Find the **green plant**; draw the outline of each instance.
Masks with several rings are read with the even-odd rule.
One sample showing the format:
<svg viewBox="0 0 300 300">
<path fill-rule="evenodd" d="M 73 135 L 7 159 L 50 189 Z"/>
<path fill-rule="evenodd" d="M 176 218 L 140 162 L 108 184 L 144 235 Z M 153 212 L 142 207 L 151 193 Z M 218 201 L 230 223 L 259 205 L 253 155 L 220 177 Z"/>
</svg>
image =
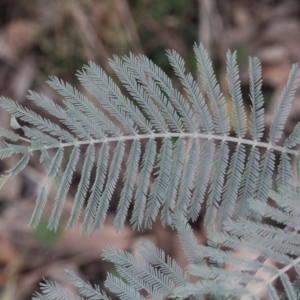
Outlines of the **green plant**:
<svg viewBox="0 0 300 300">
<path fill-rule="evenodd" d="M 93 63 L 89 63 L 77 74 L 80 82 L 101 103 L 101 108 L 97 107 L 72 86 L 54 77 L 49 78 L 49 85 L 64 97 L 64 107 L 59 106 L 49 99 L 31 91 L 27 98 L 42 107 L 61 122 L 60 126 L 9 99 L 1 97 L 0 105 L 14 117 L 34 126 L 16 125 L 24 134 L 1 129 L 2 136 L 11 141 L 2 141 L 0 153 L 2 159 L 20 153 L 22 157 L 13 169 L 1 177 L 2 183 L 15 176 L 26 167 L 32 154 L 40 151 L 40 161 L 48 170 L 47 180 L 55 179 L 59 185 L 48 227 L 53 230 L 57 229 L 74 171 L 80 156 L 81 148 L 86 147 L 81 179 L 78 186 L 68 226 L 72 228 L 78 220 L 90 187 L 90 193 L 85 211 L 82 233 L 88 234 L 95 230 L 101 230 L 118 179 L 125 150 L 125 142 L 131 143 L 123 185 L 114 223 L 116 231 L 123 228 L 130 203 L 134 197 L 133 213 L 130 222 L 134 229 L 150 228 L 160 212 L 162 224 L 176 228 L 189 262 L 187 273 L 150 242 L 142 241 L 137 248 L 145 260 L 138 258 L 127 252 L 108 246 L 103 254 L 104 259 L 113 262 L 120 277 L 108 274 L 105 286 L 122 299 L 145 299 L 140 292 L 144 291 L 156 300 L 164 297 L 202 299 L 207 295 L 212 299 L 234 299 L 244 296 L 250 299 L 259 299 L 259 292 L 265 287 L 270 299 L 298 299 L 300 274 L 299 199 L 298 179 L 300 172 L 299 151 L 293 148 L 300 143 L 300 124 L 296 125 L 294 130 L 280 146 L 279 143 L 296 89 L 300 73 L 297 65 L 293 65 L 288 82 L 282 93 L 279 106 L 275 112 L 267 142 L 260 142 L 264 131 L 264 103 L 261 91 L 261 68 L 258 58 L 249 58 L 250 97 L 252 104 L 248 139 L 245 114 L 235 53 L 227 52 L 227 80 L 233 105 L 232 132 L 225 99 L 214 75 L 211 62 L 202 44 L 194 47 L 204 90 L 211 103 L 212 114 L 198 85 L 190 74 L 186 74 L 183 59 L 174 51 L 167 51 L 169 60 L 184 89 L 184 94 L 174 88 L 171 81 L 162 70 L 144 56 L 131 55 L 110 60 L 110 64 L 132 99 L 123 95 L 120 89 L 104 71 Z M 41 286 L 44 295 L 37 293 L 33 299 L 110 299 L 101 289 L 84 282 L 73 273 L 67 271 L 67 275 L 83 297 L 72 296 L 57 284 L 46 280 Z M 209 194 L 205 210 L 204 222 L 208 229 L 208 246 L 198 245 L 187 220 L 197 220 L 209 185 Z M 47 198 L 46 181 L 39 193 L 30 225 L 36 227 L 40 220 Z M 277 192 L 270 192 L 275 168 L 275 151 L 280 153 L 280 161 L 277 171 Z M 96 148 L 100 144 L 96 168 L 96 177 L 94 183 L 90 183 L 90 175 L 96 159 Z M 284 225 L 284 229 L 262 223 L 262 217 L 269 218 Z M 61 166 L 66 146 L 72 149 L 67 165 L 63 170 Z M 234 251 L 238 249 L 256 253 L 257 259 L 251 259 Z M 262 270 L 272 276 L 266 279 L 256 275 L 258 270 Z M 296 279 L 292 281 L 286 273 L 292 269 L 296 272 Z M 297 174 L 292 173 L 291 158 L 296 160 Z M 109 158 L 109 146 L 116 144 L 111 162 Z M 147 140 L 145 152 L 141 154 L 141 140 Z M 230 156 L 228 142 L 235 146 L 235 152 Z M 283 287 L 277 289 L 273 284 L 280 278 Z M 150 188 L 150 177 L 155 169 L 155 179 Z M 197 283 L 192 283 L 189 274 L 198 277 Z M 274 200 L 275 206 L 268 204 L 268 195 Z M 267 258 L 282 265 L 269 264 Z M 239 269 L 229 269 L 227 265 L 236 265 Z M 157 139 L 161 139 L 161 147 L 157 149 Z M 49 150 L 56 151 L 54 157 L 50 157 Z M 259 149 L 265 150 L 261 159 Z M 120 123 L 127 133 L 122 134 Z M 246 145 L 252 146 L 247 152 Z M 134 192 L 137 180 L 138 186 Z"/>
</svg>

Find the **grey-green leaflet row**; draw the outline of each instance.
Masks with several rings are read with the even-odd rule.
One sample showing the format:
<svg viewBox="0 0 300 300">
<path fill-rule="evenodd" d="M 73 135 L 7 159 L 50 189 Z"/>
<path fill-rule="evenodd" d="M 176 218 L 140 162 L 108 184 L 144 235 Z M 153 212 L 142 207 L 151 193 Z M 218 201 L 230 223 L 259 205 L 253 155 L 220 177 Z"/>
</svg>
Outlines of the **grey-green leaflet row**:
<svg viewBox="0 0 300 300">
<path fill-rule="evenodd" d="M 104 253 L 104 258 L 114 263 L 120 277 L 109 274 L 105 286 L 123 299 L 145 299 L 139 291 L 144 290 L 155 299 L 161 299 L 167 295 L 181 299 L 193 295 L 192 299 L 203 299 L 204 294 L 214 299 L 224 299 L 246 295 L 251 299 L 259 299 L 259 293 L 264 287 L 272 300 L 282 298 L 297 299 L 299 284 L 290 280 L 286 273 L 293 267 L 300 276 L 298 262 L 299 252 L 298 222 L 299 210 L 297 178 L 300 173 L 299 152 L 296 148 L 300 141 L 300 126 L 298 122 L 291 134 L 279 144 L 298 84 L 300 72 L 297 64 L 293 65 L 272 121 L 267 142 L 261 141 L 264 131 L 264 101 L 261 89 L 261 66 L 258 58 L 249 58 L 249 77 L 251 110 L 249 127 L 247 122 L 235 52 L 227 51 L 227 70 L 226 74 L 232 106 L 232 121 L 228 115 L 227 100 L 222 93 L 213 71 L 212 63 L 202 44 L 194 46 L 203 92 L 191 74 L 186 72 L 184 61 L 175 50 L 167 51 L 167 56 L 183 88 L 176 89 L 169 77 L 146 57 L 142 55 L 115 56 L 109 61 L 111 66 L 128 95 L 123 94 L 119 86 L 99 67 L 91 62 L 76 74 L 81 84 L 98 101 L 99 105 L 69 84 L 55 77 L 50 77 L 48 84 L 63 97 L 63 107 L 42 95 L 30 91 L 27 98 L 44 109 L 60 123 L 56 123 L 5 97 L 0 97 L 0 105 L 13 116 L 12 127 L 19 130 L 20 134 L 1 128 L 0 133 L 5 139 L 1 144 L 0 158 L 4 159 L 16 154 L 22 154 L 18 163 L 0 178 L 1 185 L 21 172 L 27 165 L 33 153 L 40 153 L 40 161 L 47 170 L 47 178 L 38 194 L 36 205 L 30 224 L 33 228 L 38 225 L 48 198 L 47 180 L 54 180 L 58 186 L 53 208 L 48 227 L 54 230 L 58 227 L 64 205 L 80 155 L 84 155 L 82 173 L 67 226 L 73 228 L 84 210 L 82 233 L 89 234 L 96 230 L 101 230 L 122 169 L 122 162 L 127 166 L 122 179 L 123 185 L 114 222 L 115 230 L 123 229 L 131 202 L 133 207 L 130 223 L 134 229 L 151 228 L 159 215 L 163 225 L 171 225 L 177 229 L 184 249 L 190 264 L 186 272 L 151 243 L 144 241 L 137 248 L 145 259 L 137 259 L 131 254 L 109 246 Z M 110 299 L 102 290 L 80 280 L 75 274 L 68 272 L 68 276 L 73 284 L 77 286 L 83 298 L 73 296 L 51 281 L 42 284 L 44 295 L 36 294 L 35 299 Z M 202 208 L 205 212 L 204 223 L 209 228 L 208 247 L 198 245 L 187 221 L 196 221 Z M 271 208 L 267 203 L 275 171 L 275 152 L 280 153 L 280 162 L 277 171 L 277 192 L 271 195 L 277 206 Z M 252 260 L 230 251 L 223 251 L 218 245 L 254 252 L 260 259 Z M 285 225 L 285 231 L 259 222 L 262 217 L 267 217 Z M 267 258 L 285 265 L 281 269 L 263 264 Z M 284 288 L 280 296 L 272 284 L 279 278 Z M 268 279 L 259 278 L 255 275 L 260 268 L 272 276 Z M 222 267 L 226 264 L 237 264 L 242 268 L 232 272 Z M 196 284 L 190 281 L 188 273 L 200 279 Z M 291 160 L 296 161 L 296 174 L 292 172 Z M 253 291 L 248 289 L 249 283 L 259 287 Z M 235 147 L 234 153 L 230 156 L 229 143 Z M 91 183 L 91 173 L 95 170 L 95 179 Z M 66 166 L 62 167 L 65 156 L 68 160 Z M 129 147 L 129 155 L 125 158 L 125 151 Z M 142 142 L 146 148 L 142 152 Z"/>
</svg>

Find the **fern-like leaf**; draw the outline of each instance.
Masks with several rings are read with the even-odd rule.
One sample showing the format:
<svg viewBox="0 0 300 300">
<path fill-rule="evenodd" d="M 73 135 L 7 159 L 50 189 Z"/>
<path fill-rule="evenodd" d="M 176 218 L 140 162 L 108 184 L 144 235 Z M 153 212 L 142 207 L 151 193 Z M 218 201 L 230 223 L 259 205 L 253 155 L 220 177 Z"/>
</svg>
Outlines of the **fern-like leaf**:
<svg viewBox="0 0 300 300">
<path fill-rule="evenodd" d="M 60 185 L 55 199 L 54 208 L 50 218 L 48 227 L 51 229 L 57 230 L 59 222 L 60 217 L 62 213 L 64 202 L 69 189 L 74 171 L 79 158 L 80 151 L 79 147 L 74 147 L 70 156 L 70 158 L 65 171 Z"/>
<path fill-rule="evenodd" d="M 145 300 L 145 298 L 139 293 L 130 285 L 126 284 L 123 280 L 117 277 L 110 274 L 108 274 L 107 279 L 105 283 L 105 286 L 117 295 L 120 299 L 121 300 Z"/>
<path fill-rule="evenodd" d="M 207 186 L 209 182 L 211 170 L 213 163 L 214 154 L 214 150 L 215 146 L 212 140 L 207 140 L 202 148 L 200 160 L 196 174 L 196 179 L 194 185 L 194 192 L 191 201 L 191 205 L 188 214 L 188 218 L 194 221 L 198 218 L 199 213 L 201 209 L 201 206 L 204 201 L 205 191 L 206 193 Z"/>
<path fill-rule="evenodd" d="M 70 218 L 67 226 L 73 228 L 80 215 L 81 210 L 88 191 L 88 188 L 90 180 L 90 176 L 92 169 L 95 157 L 95 148 L 94 144 L 90 144 L 87 149 L 85 155 L 84 166 L 83 164 L 82 174 L 76 195 L 74 201 L 74 203 L 72 209 Z"/>
<path fill-rule="evenodd" d="M 172 144 L 171 139 L 166 137 L 163 142 L 162 146 L 158 155 L 158 162 L 157 166 L 159 169 L 158 175 L 154 182 L 154 183 L 150 192 L 148 204 L 146 211 L 145 220 L 145 224 L 148 228 L 152 226 L 152 223 L 155 219 L 159 211 L 162 202 L 164 197 L 165 197 L 168 185 L 168 179 L 170 175 L 171 171 Z"/>
<path fill-rule="evenodd" d="M 275 143 L 280 139 L 283 129 L 285 123 L 290 109 L 291 103 L 295 95 L 300 75 L 300 71 L 297 64 L 294 64 L 292 67 L 287 84 L 284 89 L 283 93 L 282 93 L 279 106 L 275 112 L 270 130 L 269 141 L 271 143 Z"/>
<path fill-rule="evenodd" d="M 163 225 L 172 225 L 172 211 L 174 210 L 176 201 L 177 192 L 181 176 L 182 171 L 184 164 L 184 156 L 186 145 L 185 139 L 179 138 L 174 145 L 173 152 L 172 167 L 167 190 L 164 199 L 162 203 L 163 206 L 161 214 L 162 214 L 161 220 Z"/>
<path fill-rule="evenodd" d="M 249 58 L 249 75 L 250 95 L 250 99 L 252 103 L 251 114 L 251 120 L 250 129 L 253 139 L 259 141 L 263 135 L 264 127 L 264 111 L 263 104 L 264 106 L 264 101 L 261 89 L 262 82 L 261 75 L 261 65 L 259 59 L 255 57 L 253 58 Z"/>
<path fill-rule="evenodd" d="M 27 99 L 50 114 L 51 120 L 5 97 L 0 97 L 0 106 L 11 114 L 11 129 L 0 128 L 0 159 L 17 156 L 16 164 L 0 177 L 0 187 L 27 167 L 32 157 L 37 157 L 46 170 L 46 177 L 38 193 L 36 206 L 29 225 L 37 227 L 50 194 L 47 190 L 47 183 L 53 179 L 58 187 L 48 227 L 57 231 L 64 205 L 80 157 L 84 156 L 82 171 L 68 223 L 69 227 L 73 228 L 84 210 L 81 232 L 87 234 L 103 228 L 109 206 L 121 174 L 122 165 L 126 165 L 114 226 L 116 230 L 123 229 L 132 203 L 133 209 L 130 221 L 133 228 L 140 230 L 153 225 L 159 215 L 163 224 L 176 228 L 189 264 L 186 272 L 151 243 L 144 241 L 136 248 L 143 258 L 137 258 L 125 251 L 109 246 L 104 252 L 104 258 L 113 263 L 119 277 L 109 275 L 105 285 L 122 299 L 145 299 L 148 295 L 155 299 L 170 297 L 181 299 L 188 297 L 199 300 L 206 298 L 222 300 L 243 297 L 257 300 L 263 288 L 270 299 L 299 299 L 300 266 L 299 233 L 300 156 L 297 148 L 300 142 L 300 127 L 298 123 L 282 145 L 280 141 L 300 76 L 298 66 L 294 64 L 273 117 L 267 142 L 261 139 L 264 135 L 264 100 L 262 94 L 261 66 L 258 58 L 249 58 L 249 78 L 251 107 L 250 124 L 248 128 L 242 94 L 236 53 L 228 51 L 226 75 L 232 105 L 232 121 L 228 115 L 227 103 L 213 70 L 212 62 L 202 44 L 193 46 L 204 91 L 186 69 L 184 61 L 176 51 L 167 51 L 167 56 L 181 85 L 177 89 L 165 72 L 143 55 L 114 56 L 109 62 L 120 82 L 120 86 L 92 61 L 77 74 L 80 83 L 98 101 L 92 102 L 84 92 L 55 77 L 50 77 L 48 84 L 63 97 L 60 105 L 43 95 L 30 91 Z M 110 299 L 99 287 L 85 283 L 72 273 L 68 273 L 69 280 L 79 289 L 82 298 L 66 292 L 56 283 L 45 280 L 41 287 L 42 292 L 35 294 L 34 299 Z M 188 220 L 196 221 L 200 214 L 204 216 L 204 224 L 208 226 L 207 246 L 198 244 Z M 282 224 L 284 229 L 263 223 L 264 218 Z M 274 181 L 277 172 L 277 191 L 270 192 Z M 262 279 L 255 273 L 260 270 L 270 276 Z M 257 258 L 251 260 L 244 252 L 255 254 Z M 205 212 L 200 211 L 208 193 Z M 295 281 L 288 272 L 293 269 L 297 277 Z M 281 158 L 278 166 L 274 163 L 277 155 Z M 124 163 L 125 151 L 128 147 L 129 155 Z M 281 285 L 281 292 L 274 283 L 278 280 Z M 197 278 L 192 284 L 189 275 Z M 295 160 L 295 172 L 291 166 Z M 231 145 L 235 151 L 230 155 Z M 246 137 L 247 128 L 251 133 Z M 224 268 L 228 265 L 236 269 Z M 231 136 L 231 123 L 234 131 Z M 248 282 L 254 285 L 249 289 Z M 267 259 L 275 264 L 268 264 Z"/>
<path fill-rule="evenodd" d="M 214 223 L 217 213 L 218 207 L 220 202 L 224 179 L 228 161 L 229 150 L 228 146 L 226 142 L 222 142 L 219 147 L 217 154 L 217 158 L 214 164 L 212 183 L 210 189 L 210 193 L 209 198 L 207 202 L 207 211 L 205 217 L 205 224 L 210 225 Z"/>
<path fill-rule="evenodd" d="M 94 288 L 91 284 L 85 282 L 71 271 L 66 271 L 66 275 L 67 277 L 74 286 L 77 287 L 81 295 L 85 297 L 88 297 L 89 300 L 111 300 L 104 291 L 100 290 L 99 286 L 96 285 Z"/>
<path fill-rule="evenodd" d="M 90 234 L 92 230 L 92 226 L 97 210 L 98 204 L 105 182 L 107 169 L 109 152 L 109 145 L 106 143 L 104 143 L 101 149 L 99 154 L 96 173 L 96 177 L 93 185 L 91 194 L 89 198 L 88 204 L 86 210 L 84 221 L 82 227 L 82 233 Z"/>
<path fill-rule="evenodd" d="M 109 204 L 109 200 L 110 201 L 118 179 L 125 148 L 124 142 L 120 141 L 117 146 L 115 150 L 113 160 L 112 158 L 111 168 L 108 174 L 107 180 L 107 184 L 99 200 L 97 211 L 95 215 L 95 220 L 94 224 L 93 229 L 101 229 L 104 223 L 106 216 Z"/>
<path fill-rule="evenodd" d="M 244 137 L 246 130 L 246 115 L 244 109 L 243 100 L 242 98 L 241 87 L 236 59 L 236 51 L 232 54 L 229 50 L 227 53 L 227 75 L 226 75 L 229 87 L 229 91 L 233 102 L 234 111 L 233 112 L 233 125 L 236 133 L 238 137 Z"/>
<path fill-rule="evenodd" d="M 79 81 L 98 101 L 92 102 L 82 91 L 55 77 L 50 77 L 48 84 L 64 98 L 61 105 L 42 95 L 30 91 L 27 98 L 48 112 L 54 120 L 50 120 L 5 97 L 0 97 L 0 106 L 10 113 L 15 123 L 11 126 L 18 131 L 0 129 L 3 140 L 0 147 L 0 159 L 22 154 L 15 166 L 5 176 L 1 176 L 1 185 L 24 169 L 35 151 L 42 153 L 41 162 L 48 170 L 46 179 L 39 193 L 35 212 L 30 224 L 37 226 L 47 199 L 46 185 L 48 178 L 54 179 L 59 186 L 50 220 L 49 228 L 57 228 L 80 153 L 85 154 L 82 176 L 78 185 L 68 225 L 73 228 L 85 208 L 82 233 L 89 233 L 103 227 L 109 205 L 121 174 L 121 166 L 126 165 L 115 224 L 115 229 L 122 229 L 126 221 L 130 205 L 133 201 L 133 210 L 130 222 L 135 229 L 142 229 L 143 224 L 150 228 L 160 213 L 163 225 L 172 225 L 174 216 L 180 212 L 195 222 L 201 212 L 208 187 L 209 192 L 204 219 L 206 225 L 221 225 L 229 219 L 244 216 L 259 217 L 251 209 L 247 201 L 249 197 L 254 197 L 265 204 L 274 178 L 276 152 L 281 156 L 277 181 L 279 187 L 293 187 L 291 163 L 294 156 L 299 157 L 296 148 L 300 140 L 299 124 L 281 147 L 279 142 L 297 86 L 299 71 L 297 65 L 293 65 L 289 80 L 282 94 L 271 125 L 268 142 L 261 141 L 264 131 L 264 102 L 261 90 L 261 67 L 258 58 L 249 58 L 249 76 L 251 108 L 250 139 L 245 138 L 247 127 L 236 54 L 229 51 L 227 55 L 227 70 L 226 75 L 233 104 L 233 128 L 236 136 L 229 136 L 231 120 L 228 115 L 227 104 L 212 68 L 212 62 L 202 44 L 193 46 L 203 84 L 204 92 L 187 71 L 183 60 L 176 51 L 167 51 L 167 56 L 183 88 L 183 92 L 176 88 L 165 72 L 144 56 L 130 54 L 121 58 L 114 56 L 109 63 L 123 86 L 119 86 L 101 68 L 91 62 L 77 73 Z M 57 155 L 62 159 L 62 151 L 69 160 L 65 169 L 61 168 Z M 129 149 L 128 162 L 124 162 L 125 143 Z M 230 159 L 229 152 L 230 143 L 235 146 L 235 153 Z M 94 161 L 98 148 L 101 148 L 96 166 Z M 109 149 L 114 149 L 114 153 L 110 161 Z M 91 174 L 95 171 L 95 181 L 91 182 Z M 260 149 L 266 151 L 260 160 Z M 188 151 L 186 146 L 190 140 L 192 145 Z M 245 145 L 252 147 L 249 154 Z M 145 141 L 145 150 L 142 154 L 143 141 Z M 51 164 L 52 153 L 56 153 Z M 143 162 L 140 168 L 140 155 Z M 209 113 L 212 106 L 213 116 Z M 123 134 L 120 125 L 125 129 Z"/>
<path fill-rule="evenodd" d="M 134 228 L 140 229 L 142 225 L 144 217 L 144 210 L 146 206 L 146 201 L 149 183 L 151 174 L 154 166 L 156 151 L 156 143 L 154 139 L 149 139 L 143 158 L 142 163 L 142 169 L 138 179 L 138 187 L 135 196 L 135 203 L 132 215 L 131 222 Z"/>
<path fill-rule="evenodd" d="M 127 168 L 125 173 L 123 183 L 124 181 L 124 187 L 122 191 L 121 196 L 117 210 L 117 212 L 114 223 L 116 230 L 123 229 L 127 214 L 128 208 L 130 204 L 132 198 L 137 171 L 140 157 L 141 147 L 139 140 L 135 140 L 131 148 L 127 164 Z"/>
<path fill-rule="evenodd" d="M 202 44 L 198 45 L 194 45 L 194 50 L 197 60 L 198 67 L 200 71 L 202 77 L 205 90 L 207 94 L 212 102 L 212 106 L 214 111 L 214 120 L 216 125 L 216 129 L 217 133 L 221 133 L 226 136 L 229 132 L 230 127 L 230 123 L 227 114 L 227 109 L 224 96 L 222 94 L 213 71 L 212 64 L 205 49 Z"/>
<path fill-rule="evenodd" d="M 200 156 L 200 147 L 198 139 L 192 139 L 192 142 L 191 147 L 189 151 L 187 160 L 186 165 L 183 172 L 181 185 L 180 187 L 177 207 L 176 212 L 186 215 L 187 209 L 190 204 L 191 196 L 194 185 L 195 176 L 198 163 Z"/>
</svg>

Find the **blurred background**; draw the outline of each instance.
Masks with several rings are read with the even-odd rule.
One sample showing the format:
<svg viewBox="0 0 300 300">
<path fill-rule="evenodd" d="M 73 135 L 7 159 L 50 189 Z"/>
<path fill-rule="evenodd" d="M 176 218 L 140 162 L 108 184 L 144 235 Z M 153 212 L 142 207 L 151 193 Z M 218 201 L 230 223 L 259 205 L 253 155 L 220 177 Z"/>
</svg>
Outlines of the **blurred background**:
<svg viewBox="0 0 300 300">
<path fill-rule="evenodd" d="M 50 0 L 0 0 L 0 94 L 30 106 L 26 99 L 27 90 L 32 89 L 59 102 L 59 98 L 45 83 L 49 75 L 54 75 L 71 83 L 79 88 L 75 74 L 87 61 L 92 60 L 104 68 L 113 76 L 107 61 L 114 54 L 143 53 L 164 69 L 169 76 L 174 77 L 165 54 L 165 49 L 175 49 L 186 61 L 186 69 L 197 76 L 196 60 L 193 54 L 193 43 L 202 41 L 213 60 L 216 74 L 224 91 L 227 86 L 225 77 L 227 49 L 237 50 L 238 59 L 245 103 L 249 103 L 248 91 L 248 56 L 256 56 L 262 61 L 263 89 L 266 112 L 266 127 L 270 124 L 273 112 L 289 73 L 292 63 L 300 61 L 300 0 L 163 0 Z M 111 267 L 101 260 L 101 250 L 105 244 L 113 244 L 124 249 L 132 250 L 142 235 L 146 235 L 160 247 L 174 257 L 184 266 L 185 261 L 175 234 L 156 223 L 152 232 L 134 233 L 127 225 L 123 233 L 114 233 L 110 217 L 101 235 L 97 233 L 89 237 L 79 237 L 79 230 L 64 232 L 64 225 L 55 233 L 47 231 L 47 213 L 36 230 L 27 227 L 35 204 L 35 198 L 45 176 L 45 171 L 39 165 L 32 162 L 22 175 L 6 183 L 0 192 L 0 300 L 28 300 L 37 288 L 43 276 L 58 281 L 65 287 L 72 290 L 63 274 L 65 269 L 73 270 L 84 279 L 101 285 Z M 298 93 L 285 132 L 289 133 L 300 117 L 300 101 Z M 16 158 L 0 161 L 0 172 L 10 169 L 16 162 Z M 5 128 L 9 128 L 10 116 L 1 109 L 0 116 L 0 125 Z M 72 190 L 66 205 L 66 211 L 70 210 L 72 202 Z M 74 192 L 80 176 L 80 165 L 75 177 Z M 112 217 L 118 201 L 112 203 L 111 212 Z M 199 229 L 199 241 L 204 240 L 204 236 Z"/>
</svg>

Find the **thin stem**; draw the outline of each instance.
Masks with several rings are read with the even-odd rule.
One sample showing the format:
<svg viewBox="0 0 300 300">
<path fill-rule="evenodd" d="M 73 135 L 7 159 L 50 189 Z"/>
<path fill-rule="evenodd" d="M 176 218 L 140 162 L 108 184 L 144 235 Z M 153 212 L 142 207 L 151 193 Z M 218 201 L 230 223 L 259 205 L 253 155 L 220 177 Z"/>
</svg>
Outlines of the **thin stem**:
<svg viewBox="0 0 300 300">
<path fill-rule="evenodd" d="M 29 139 L 23 137 L 19 137 L 19 139 L 24 141 L 28 143 L 29 143 L 33 142 Z"/>
<path fill-rule="evenodd" d="M 297 258 L 291 261 L 291 263 L 286 266 L 278 271 L 278 273 L 274 275 L 268 280 L 267 279 L 267 283 L 271 283 L 275 281 L 278 277 L 285 273 L 290 269 L 299 263 L 300 263 L 300 257 Z M 251 299 L 251 295 L 257 295 L 265 286 L 266 285 L 261 285 L 250 295 L 249 296 L 248 298 Z"/>
<path fill-rule="evenodd" d="M 224 135 L 219 135 L 200 133 L 196 132 L 192 133 L 183 133 L 185 132 L 177 133 L 171 133 L 167 132 L 165 133 L 154 133 L 142 135 L 135 135 L 116 137 L 109 137 L 101 139 L 93 139 L 82 141 L 77 141 L 76 145 L 87 145 L 92 143 L 94 144 L 112 142 L 123 140 L 148 139 L 153 139 L 170 137 L 179 138 L 199 138 L 206 139 L 219 140 L 225 142 L 231 142 L 249 145 L 253 147 L 258 147 L 262 148 L 271 149 L 275 151 L 284 152 L 284 151 L 291 155 L 299 155 L 299 151 L 295 150 L 287 149 L 286 147 L 278 146 L 269 143 L 246 139 L 235 137 L 228 136 Z M 62 143 L 58 146 L 46 146 L 39 148 L 32 149 L 29 151 L 35 151 L 45 149 L 51 149 L 61 147 L 66 147 L 75 146 L 76 143 Z"/>
<path fill-rule="evenodd" d="M 271 277 L 268 281 L 268 283 L 270 283 L 277 279 L 280 275 L 284 273 L 289 269 L 295 265 L 300 262 L 300 257 L 299 257 L 291 262 L 293 263 L 291 264 L 290 264 L 283 268 L 275 275 Z M 254 261 L 264 264 L 264 263 L 267 259 L 265 256 L 259 255 Z M 289 233 L 293 231 L 295 229 L 294 228 L 288 225 L 284 227 L 283 232 L 285 233 Z M 243 272 L 245 273 L 253 276 L 257 273 L 259 269 L 256 270 L 248 271 Z M 262 285 L 261 286 L 257 288 L 258 289 L 251 294 L 257 294 L 266 286 Z M 279 242 L 280 244 L 282 241 L 281 235 L 278 235 L 274 237 L 274 240 Z M 241 285 L 247 286 L 247 284 L 243 283 Z"/>
</svg>

